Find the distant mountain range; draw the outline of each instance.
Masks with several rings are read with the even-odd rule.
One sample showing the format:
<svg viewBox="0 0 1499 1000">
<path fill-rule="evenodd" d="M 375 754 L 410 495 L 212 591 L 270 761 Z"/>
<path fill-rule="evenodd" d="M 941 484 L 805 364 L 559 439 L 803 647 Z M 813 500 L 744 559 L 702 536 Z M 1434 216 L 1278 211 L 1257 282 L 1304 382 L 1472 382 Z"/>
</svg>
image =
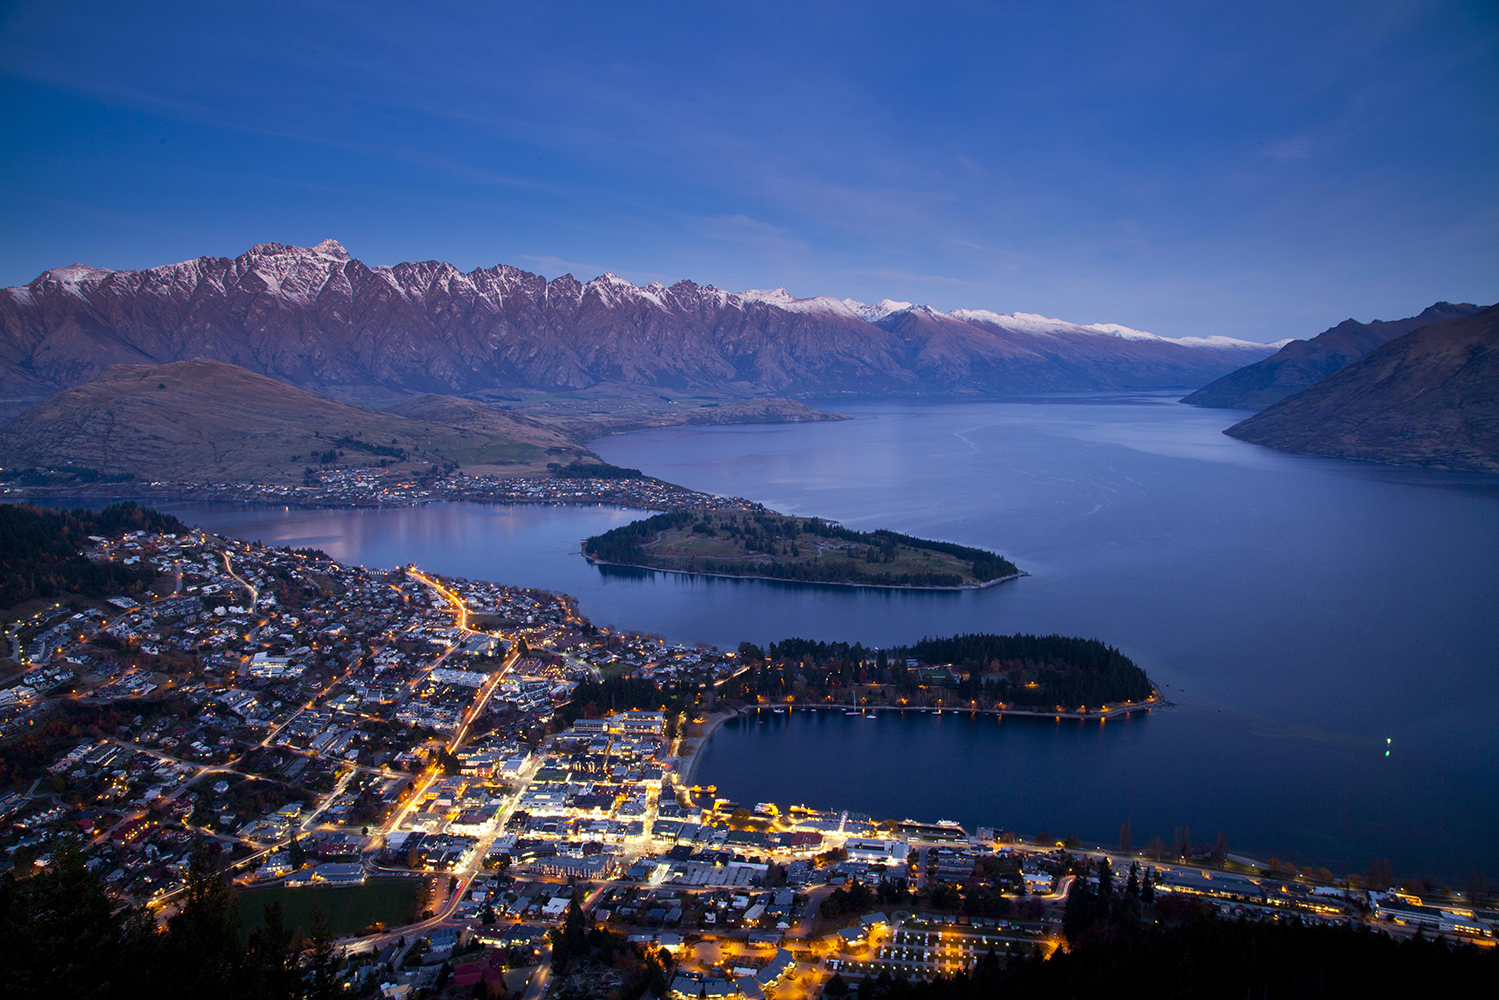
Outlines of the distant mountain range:
<svg viewBox="0 0 1499 1000">
<path fill-rule="evenodd" d="M 1471 315 L 1483 308 L 1477 305 L 1437 302 L 1417 316 L 1393 321 L 1375 321 L 1365 324 L 1351 318 L 1308 340 L 1293 340 L 1273 355 L 1224 376 L 1184 398 L 1186 404 L 1208 407 L 1263 409 L 1311 386 L 1391 340 L 1434 322 Z"/>
<path fill-rule="evenodd" d="M 1431 323 L 1392 340 L 1312 386 L 1229 428 L 1224 432 L 1240 439 L 1289 451 L 1406 465 L 1499 472 L 1499 306 L 1490 306 L 1470 316 Z"/>
<path fill-rule="evenodd" d="M 202 357 L 216 359 L 337 399 L 385 405 L 429 393 L 490 398 L 519 391 L 606 393 L 614 388 L 744 398 L 769 395 L 950 394 L 1196 387 L 1269 355 L 1281 347 L 1220 337 L 1169 339 L 1111 324 L 1081 325 L 1034 315 L 942 310 L 887 300 L 874 306 L 826 297 L 796 299 L 783 290 L 731 293 L 689 281 L 640 287 L 609 273 L 584 283 L 568 275 L 552 280 L 505 265 L 465 272 L 439 261 L 367 267 L 330 239 L 311 249 L 264 243 L 233 259 L 209 257 L 139 271 L 113 271 L 78 265 L 49 270 L 27 285 L 0 290 L 0 404 L 9 414 L 119 364 L 156 365 Z"/>
</svg>

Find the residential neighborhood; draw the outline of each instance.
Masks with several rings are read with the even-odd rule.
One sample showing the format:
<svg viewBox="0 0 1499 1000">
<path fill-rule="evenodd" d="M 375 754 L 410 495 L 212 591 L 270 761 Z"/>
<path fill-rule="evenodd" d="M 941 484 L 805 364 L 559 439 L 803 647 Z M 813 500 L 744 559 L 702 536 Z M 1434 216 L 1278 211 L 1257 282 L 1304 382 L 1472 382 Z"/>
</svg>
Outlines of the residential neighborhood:
<svg viewBox="0 0 1499 1000">
<path fill-rule="evenodd" d="M 349 900 L 336 930 L 346 984 L 360 995 L 605 995 L 621 988 L 623 974 L 603 958 L 616 940 L 633 949 L 659 997 L 801 997 L 882 974 L 925 979 L 1057 947 L 1073 883 L 1104 894 L 1128 876 L 1132 898 L 1241 916 L 1374 926 L 1491 940 L 1499 914 L 1404 893 L 1330 884 L 1208 855 L 1112 850 L 942 822 L 898 821 L 795 804 L 731 802 L 691 778 L 694 756 L 726 716 L 819 707 L 721 698 L 748 668 L 741 654 L 593 625 L 566 594 L 427 574 L 413 566 L 386 571 L 341 564 L 316 551 L 267 547 L 196 531 L 90 538 L 89 560 L 155 567 L 157 583 L 144 595 L 41 605 L 4 632 L 12 672 L 0 680 L 2 862 L 14 874 L 47 867 L 63 844 L 75 845 L 118 903 L 170 915 L 197 845 L 206 844 L 244 901 Z M 570 922 L 590 932 L 565 947 L 557 929 Z"/>
</svg>

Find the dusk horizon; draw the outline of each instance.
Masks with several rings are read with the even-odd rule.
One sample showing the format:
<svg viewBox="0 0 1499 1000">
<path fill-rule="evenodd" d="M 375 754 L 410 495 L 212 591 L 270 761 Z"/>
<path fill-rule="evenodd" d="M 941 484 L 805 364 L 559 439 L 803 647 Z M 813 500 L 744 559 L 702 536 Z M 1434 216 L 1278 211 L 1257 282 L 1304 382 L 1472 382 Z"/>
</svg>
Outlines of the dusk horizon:
<svg viewBox="0 0 1499 1000">
<path fill-rule="evenodd" d="M 687 279 L 732 290 L 785 287 L 794 294 L 1036 313 L 1087 323 L 1116 323 L 1170 337 L 1224 335 L 1265 342 L 1312 334 L 1342 321 L 1413 315 L 1436 300 L 1490 302 L 1499 260 L 1491 197 L 1499 23 L 1482 4 L 1389 5 L 1378 10 L 1263 6 L 1231 15 L 1182 3 L 1127 16 L 1110 5 L 1055 4 L 1044 11 L 960 6 L 613 10 L 599 5 L 494 14 L 457 9 L 415 17 L 397 8 L 354 20 L 337 4 L 298 8 L 296 43 L 274 44 L 281 18 L 160 6 L 125 19 L 82 6 L 56 17 L 26 3 L 11 6 L 0 56 L 11 132 L 31 137 L 6 160 L 0 285 L 22 285 L 52 266 L 145 268 L 275 241 L 308 246 L 330 236 L 371 264 L 437 258 L 467 269 L 504 262 L 550 276 L 616 273 L 640 284 Z"/>
<path fill-rule="evenodd" d="M 48 4 L 19 0 L 0 11 L 0 238 L 0 927 L 13 942 L 6 995 L 245 1000 L 1036 1000 L 1128 996 L 1404 999 L 1493 989 L 1499 960 L 1499 439 L 1499 6 L 1468 1 L 1204 3 L 458 3 Z"/>
</svg>

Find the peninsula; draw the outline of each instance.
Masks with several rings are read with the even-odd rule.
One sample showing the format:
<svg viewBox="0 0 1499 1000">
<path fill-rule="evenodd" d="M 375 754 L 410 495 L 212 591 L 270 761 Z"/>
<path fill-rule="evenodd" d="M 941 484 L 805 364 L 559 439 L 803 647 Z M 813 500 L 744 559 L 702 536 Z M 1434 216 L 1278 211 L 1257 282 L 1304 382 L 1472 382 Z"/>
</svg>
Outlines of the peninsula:
<svg viewBox="0 0 1499 1000">
<path fill-rule="evenodd" d="M 984 587 L 1023 575 L 1013 563 L 995 553 L 960 545 L 917 538 L 885 530 L 859 532 L 820 518 L 795 517 L 768 511 L 682 511 L 658 514 L 585 540 L 582 553 L 595 563 L 642 567 L 673 572 L 886 588 L 965 589 Z"/>
<path fill-rule="evenodd" d="M 1490 935 L 1470 900 L 1416 904 L 1382 893 L 1396 883 L 1388 862 L 1375 862 L 1367 879 L 1230 854 L 1226 837 L 1194 845 L 1188 830 L 1135 847 L 1126 821 L 1117 851 L 1040 831 L 1025 839 L 998 824 L 969 831 L 953 821 L 879 819 L 830 806 L 736 802 L 695 781 L 692 766 L 716 722 L 734 715 L 836 709 L 868 719 L 893 711 L 1015 712 L 1090 718 L 1162 703 L 1144 672 L 1117 649 L 1095 639 L 971 633 L 885 649 L 796 638 L 730 652 L 591 623 L 573 598 L 550 591 L 339 563 L 316 549 L 280 549 L 208 533 L 134 504 L 74 513 L 0 505 L 0 619 L 7 622 L 0 664 L 0 838 L 10 865 L 0 914 L 12 927 L 56 900 L 79 900 L 89 939 L 111 942 L 105 961 L 90 953 L 88 975 L 106 984 L 195 974 L 179 941 L 197 899 L 219 923 L 249 930 L 215 937 L 214 968 L 301 968 L 353 996 L 378 973 L 406 987 L 442 974 L 432 954 L 451 954 L 453 983 L 565 984 L 556 996 L 583 996 L 609 970 L 593 952 L 658 941 L 660 948 L 616 974 L 674 984 L 658 995 L 688 1000 L 708 975 L 682 943 L 689 934 L 754 969 L 714 991 L 725 1000 L 753 1000 L 792 978 L 837 998 L 843 975 L 925 977 L 998 975 L 998 955 L 1020 977 L 1059 938 L 1079 940 L 1115 865 L 1125 888 L 1111 890 L 1142 914 L 1118 933 L 1144 933 L 1208 896 L 1247 914 L 1215 934 L 1330 924 L 1391 949 L 1426 924 L 1474 940 Z M 25 982 L 85 980 L 60 947 L 21 949 Z M 136 910 L 173 915 L 136 961 L 119 957 Z M 906 945 L 940 931 L 951 951 Z"/>
<path fill-rule="evenodd" d="M 1164 700 L 1144 670 L 1118 649 L 1096 639 L 1060 636 L 967 634 L 941 638 L 925 638 L 913 644 L 879 649 L 857 644 L 788 638 L 764 648 L 743 642 L 737 652 L 749 669 L 735 677 L 720 693 L 753 706 L 783 704 L 840 706 L 860 710 L 951 709 L 1053 717 L 1102 718 L 1164 705 Z"/>
</svg>

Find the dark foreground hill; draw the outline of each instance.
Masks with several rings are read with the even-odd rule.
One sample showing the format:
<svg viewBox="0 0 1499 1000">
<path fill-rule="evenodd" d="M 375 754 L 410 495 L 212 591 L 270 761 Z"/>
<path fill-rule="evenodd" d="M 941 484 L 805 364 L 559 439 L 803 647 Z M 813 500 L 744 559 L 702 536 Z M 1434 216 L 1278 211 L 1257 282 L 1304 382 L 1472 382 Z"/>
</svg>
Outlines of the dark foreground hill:
<svg viewBox="0 0 1499 1000">
<path fill-rule="evenodd" d="M 1430 324 L 1394 340 L 1323 381 L 1227 429 L 1224 433 L 1251 442 L 1294 452 L 1438 468 L 1499 472 L 1499 306 L 1492 306 L 1472 316 Z"/>
<path fill-rule="evenodd" d="M 80 387 L 59 393 L 18 416 L 0 431 L 0 464 L 10 471 L 32 467 L 57 474 L 76 469 L 80 480 L 129 477 L 139 480 L 284 483 L 300 481 L 307 471 L 370 466 L 418 469 L 450 463 L 515 472 L 545 472 L 547 463 L 598 459 L 554 430 L 502 414 L 481 430 L 443 424 L 444 407 L 412 408 L 421 420 L 362 408 L 328 399 L 230 364 L 202 359 L 155 366 L 114 366 Z"/>
<path fill-rule="evenodd" d="M 1376 320 L 1366 324 L 1350 318 L 1310 339 L 1292 341 L 1271 357 L 1248 365 L 1220 378 L 1184 398 L 1182 402 L 1203 407 L 1263 409 L 1311 386 L 1391 340 L 1434 322 L 1471 315 L 1482 308 L 1473 304 L 1437 302 L 1417 316 L 1393 321 Z"/>
</svg>

